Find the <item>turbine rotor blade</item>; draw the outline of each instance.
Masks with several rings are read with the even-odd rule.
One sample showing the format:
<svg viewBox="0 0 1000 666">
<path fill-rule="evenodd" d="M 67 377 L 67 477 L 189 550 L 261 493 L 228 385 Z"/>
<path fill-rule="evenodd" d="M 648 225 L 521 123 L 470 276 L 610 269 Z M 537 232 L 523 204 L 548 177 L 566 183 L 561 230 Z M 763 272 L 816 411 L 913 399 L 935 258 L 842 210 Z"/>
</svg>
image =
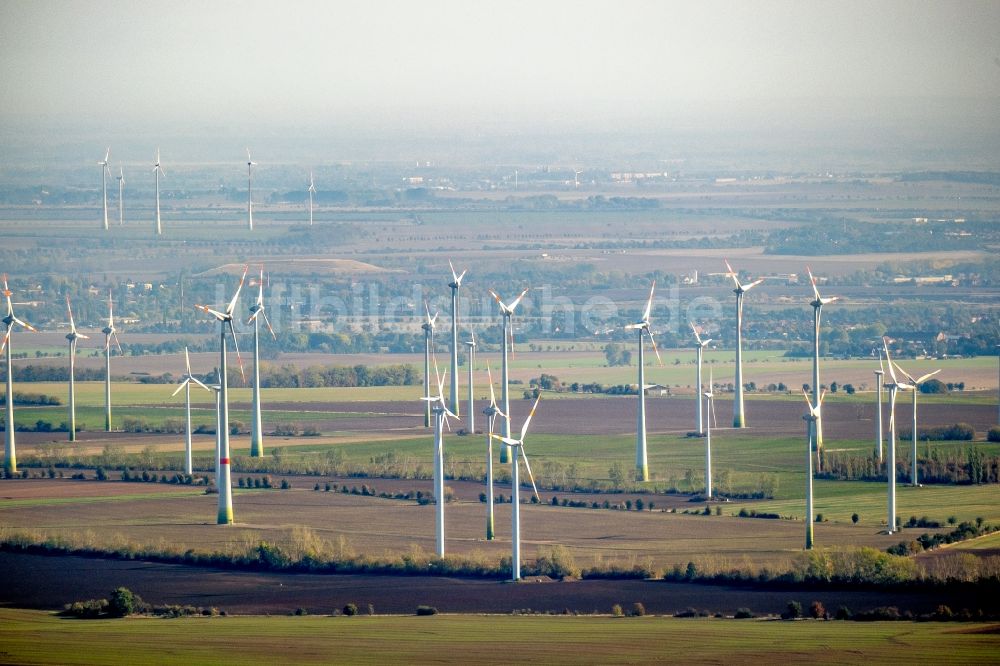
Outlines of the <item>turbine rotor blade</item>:
<svg viewBox="0 0 1000 666">
<path fill-rule="evenodd" d="M 276 335 L 266 314 L 263 309 L 257 311 L 262 315 L 269 332 L 272 336 L 273 340 L 277 341 L 276 340 Z"/>
<path fill-rule="evenodd" d="M 238 344 L 237 337 L 232 319 L 230 318 L 227 322 L 233 337 L 234 345 L 236 352 L 243 385 L 246 385 L 246 378 L 243 364 Z"/>
<path fill-rule="evenodd" d="M 650 316 L 654 293 L 656 281 L 655 283 L 655 279 L 652 283 L 650 292 L 648 300 L 644 310 L 642 321 L 648 321 Z"/>
<path fill-rule="evenodd" d="M 538 493 L 537 488 L 526 452 L 522 441 L 521 448 L 521 457 L 524 461 L 525 467 L 529 477 L 533 490 L 535 498 L 540 500 Z M 516 492 L 516 488 L 511 490 Z"/>
<path fill-rule="evenodd" d="M 541 392 L 537 395 L 535 402 L 522 426 L 519 439 L 523 442 L 528 430 L 529 425 L 534 415 L 541 397 Z"/>
<path fill-rule="evenodd" d="M 188 376 L 178 385 L 176 389 L 171 395 L 171 398 L 175 396 L 191 381 L 191 377 Z"/>
<path fill-rule="evenodd" d="M 662 366 L 662 361 L 659 353 L 652 333 L 648 326 L 644 330 L 648 336 L 657 359 L 658 364 Z"/>
<path fill-rule="evenodd" d="M 6 347 L 10 338 L 11 333 L 11 329 L 9 326 L 0 344 L 0 352 L 2 352 Z"/>
<path fill-rule="evenodd" d="M 241 290 L 245 282 L 246 276 L 248 272 L 248 265 L 245 265 L 243 274 L 241 278 L 237 289 L 225 312 L 226 315 L 231 315 L 234 309 Z"/>
<path fill-rule="evenodd" d="M 919 385 L 931 377 L 939 373 L 941 371 L 940 369 L 933 372 L 924 375 L 914 382 Z"/>
<path fill-rule="evenodd" d="M 530 288 L 529 286 L 522 291 L 514 301 L 510 304 L 509 309 L 512 313 L 514 309 L 515 309 L 522 299 L 528 292 Z"/>
<path fill-rule="evenodd" d="M 203 305 L 195 304 L 194 307 L 204 312 L 212 315 L 220 321 L 227 321 L 227 315 Z"/>
<path fill-rule="evenodd" d="M 812 273 L 811 274 L 811 270 L 807 265 L 807 273 L 809 277 L 811 286 L 816 300 L 822 302 L 818 289 L 816 285 L 816 280 Z"/>
</svg>

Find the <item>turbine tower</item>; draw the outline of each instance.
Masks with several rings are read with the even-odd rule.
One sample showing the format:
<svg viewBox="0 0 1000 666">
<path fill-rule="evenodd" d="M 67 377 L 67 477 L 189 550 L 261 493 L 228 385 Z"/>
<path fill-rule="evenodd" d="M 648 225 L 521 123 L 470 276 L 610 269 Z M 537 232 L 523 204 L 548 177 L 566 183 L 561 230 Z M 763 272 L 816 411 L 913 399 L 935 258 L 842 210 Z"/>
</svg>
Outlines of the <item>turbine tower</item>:
<svg viewBox="0 0 1000 666">
<path fill-rule="evenodd" d="M 160 212 L 159 180 L 161 175 L 166 176 L 161 166 L 159 147 L 157 148 L 153 171 L 155 178 L 155 230 L 157 236 L 162 235 L 161 219 Z"/>
<path fill-rule="evenodd" d="M 309 225 L 312 226 L 313 224 L 313 199 L 314 195 L 317 191 L 315 186 L 312 172 L 310 172 L 310 183 L 308 188 L 309 202 Z"/>
<path fill-rule="evenodd" d="M 107 433 L 112 431 L 111 408 L 111 372 L 110 368 L 111 348 L 111 341 L 113 337 L 120 355 L 124 355 L 114 326 L 113 315 L 113 304 L 111 291 L 109 288 L 109 313 L 108 324 L 102 331 L 105 335 L 105 354 L 106 360 L 105 393 L 105 424 Z"/>
<path fill-rule="evenodd" d="M 459 303 L 459 292 L 462 280 L 468 271 L 465 269 L 460 275 L 456 273 L 453 265 L 449 259 L 449 266 L 451 270 L 452 280 L 448 285 L 451 290 L 451 310 L 452 318 L 451 341 L 451 372 L 450 395 L 450 410 L 456 415 L 460 415 L 458 389 L 458 325 Z"/>
<path fill-rule="evenodd" d="M 645 392 L 647 386 L 644 381 L 644 346 L 643 333 L 648 336 L 659 363 L 661 362 L 650 328 L 649 320 L 655 287 L 655 279 L 652 284 L 649 296 L 641 319 L 637 322 L 625 326 L 625 330 L 636 330 L 638 334 L 638 399 L 636 453 L 636 480 L 643 482 L 649 482 L 647 452 Z"/>
<path fill-rule="evenodd" d="M 882 412 L 883 398 L 882 399 L 884 368 L 882 358 L 882 350 L 878 349 L 880 369 L 875 371 L 877 390 L 877 395 L 876 410 L 877 414 L 876 445 L 875 456 L 880 464 L 883 462 L 883 444 L 884 440 L 883 427 L 883 416 Z"/>
<path fill-rule="evenodd" d="M 71 443 L 76 441 L 75 414 L 75 359 L 78 339 L 89 339 L 89 337 L 78 332 L 76 328 L 71 308 L 69 297 L 67 295 L 66 300 L 70 326 L 70 332 L 65 336 L 68 341 L 69 369 L 68 400 L 68 414 L 69 418 L 68 429 L 68 439 Z"/>
<path fill-rule="evenodd" d="M 813 308 L 813 328 L 812 405 L 819 405 L 820 397 L 819 364 L 820 344 L 820 328 L 822 307 L 839 299 L 839 297 L 821 297 L 816 284 L 816 279 L 807 265 L 807 271 L 814 296 L 814 300 L 809 303 Z M 812 441 L 815 448 L 816 462 L 818 471 L 823 472 L 823 458 L 822 451 L 823 447 L 822 422 L 818 408 L 814 419 L 806 420 L 814 429 Z"/>
<path fill-rule="evenodd" d="M 109 230 L 107 192 L 107 176 L 110 175 L 109 165 L 110 147 L 109 147 L 103 160 L 98 162 L 98 164 L 102 169 L 103 210 L 103 228 L 105 231 Z"/>
<path fill-rule="evenodd" d="M 192 462 L 192 438 L 190 384 L 193 382 L 207 391 L 211 391 L 211 389 L 195 377 L 191 370 L 189 355 L 187 347 L 185 347 L 185 372 L 184 379 L 173 393 L 171 397 L 175 396 L 183 389 L 185 392 L 185 413 L 186 419 L 185 442 L 185 474 L 190 475 L 193 473 Z"/>
<path fill-rule="evenodd" d="M 432 404 L 432 408 L 435 418 L 434 445 L 434 477 L 433 481 L 436 504 L 436 555 L 440 558 L 444 557 L 445 552 L 444 495 L 443 439 L 443 429 L 447 424 L 447 420 L 449 416 L 457 418 L 447 407 L 443 395 L 443 388 L 444 382 L 438 371 L 435 358 L 434 364 L 438 394 L 422 399 Z"/>
<path fill-rule="evenodd" d="M 492 444 L 494 436 L 493 432 L 496 416 L 505 416 L 497 406 L 490 367 L 487 361 L 487 367 L 490 392 L 490 403 L 483 411 L 487 418 L 486 453 L 487 512 L 486 533 L 486 539 L 492 541 L 495 537 L 494 525 L 493 466 L 493 453 Z"/>
<path fill-rule="evenodd" d="M 889 403 L 890 407 L 889 426 L 888 459 L 886 465 L 888 488 L 887 514 L 888 534 L 895 533 L 896 525 L 895 519 L 896 513 L 896 432 L 895 412 L 896 398 L 899 390 L 909 390 L 910 386 L 898 380 L 888 350 L 886 339 L 883 337 L 883 347 L 890 376 L 892 382 L 887 382 L 885 386 L 889 389 Z"/>
<path fill-rule="evenodd" d="M 504 303 L 496 292 L 491 289 L 489 293 L 493 296 L 500 308 L 502 319 L 502 370 L 501 383 L 504 421 L 503 426 L 504 437 L 510 437 L 511 432 L 510 423 L 509 384 L 508 353 L 513 351 L 513 340 L 512 317 L 515 309 L 530 288 L 525 288 L 509 306 Z M 501 447 L 500 462 L 505 465 L 508 461 L 507 447 Z"/>
<path fill-rule="evenodd" d="M 704 349 L 713 339 L 702 339 L 698 331 L 693 322 L 689 322 L 691 328 L 695 338 L 696 360 L 696 396 L 702 391 L 702 371 Z M 697 414 L 696 431 L 700 437 L 705 431 L 703 427 L 704 419 L 703 420 L 702 402 L 699 396 L 697 403 Z"/>
<path fill-rule="evenodd" d="M 11 298 L 12 292 L 9 288 L 7 275 L 3 273 L 3 293 L 6 299 L 7 313 L 3 320 L 6 330 L 0 348 L 5 351 L 6 371 L 6 393 L 5 448 L 4 471 L 11 474 L 17 472 L 14 430 L 13 386 L 12 377 L 13 373 L 12 362 L 12 330 L 15 323 L 27 330 L 35 332 L 37 330 L 29 324 L 21 320 L 14 315 Z"/>
<path fill-rule="evenodd" d="M 123 226 L 124 222 L 124 186 L 125 184 L 123 172 L 123 168 L 120 166 L 120 174 L 117 178 L 119 186 L 119 196 L 118 200 L 119 208 L 119 218 L 120 226 Z"/>
<path fill-rule="evenodd" d="M 252 202 L 252 167 L 256 165 L 256 163 L 252 161 L 250 154 L 249 148 L 246 149 L 247 154 L 248 178 L 248 227 L 250 231 L 253 231 Z"/>
<path fill-rule="evenodd" d="M 821 392 L 815 405 L 811 402 L 808 393 L 803 389 L 803 393 L 808 409 L 807 413 L 802 417 L 806 422 L 807 440 L 806 463 L 807 480 L 806 485 L 806 529 L 805 550 L 812 550 L 814 543 L 814 521 L 813 484 L 814 480 L 813 461 L 813 452 L 817 430 L 815 425 L 820 418 L 821 406 L 826 391 Z"/>
<path fill-rule="evenodd" d="M 701 403 L 702 394 L 706 400 L 707 417 L 705 421 L 706 457 L 705 463 L 706 467 L 705 477 L 706 499 L 711 500 L 713 496 L 712 469 L 711 446 L 711 421 L 714 414 L 713 401 L 714 399 L 712 374 L 710 370 L 710 384 L 707 391 L 698 396 L 698 402 Z"/>
<path fill-rule="evenodd" d="M 259 327 L 259 316 L 262 317 L 273 339 L 276 340 L 276 336 L 266 314 L 263 299 L 264 272 L 262 265 L 258 282 L 258 294 L 254 303 L 249 309 L 251 314 L 248 320 L 247 324 L 253 323 L 254 335 L 254 361 L 253 384 L 253 397 L 252 402 L 253 410 L 250 453 L 251 457 L 264 457 L 260 396 L 261 389 L 260 384 Z"/>
<path fill-rule="evenodd" d="M 917 441 L 918 437 L 917 428 L 917 395 L 922 384 L 927 380 L 940 372 L 940 369 L 915 379 L 908 373 L 897 363 L 895 363 L 896 369 L 900 371 L 910 382 L 912 394 L 912 422 L 911 475 L 911 486 L 915 487 L 919 485 L 918 476 L 917 453 Z"/>
<path fill-rule="evenodd" d="M 468 348 L 468 430 L 469 434 L 475 434 L 474 403 L 474 384 L 473 382 L 476 351 L 476 344 L 474 332 L 470 327 L 471 339 L 463 342 Z"/>
<path fill-rule="evenodd" d="M 431 424 L 431 412 L 432 406 L 430 400 L 430 362 L 433 345 L 433 333 L 435 329 L 438 312 L 431 316 L 429 311 L 429 307 L 425 299 L 425 306 L 426 320 L 421 327 L 424 331 L 424 395 L 423 397 L 425 401 L 424 426 L 428 428 Z"/>
<path fill-rule="evenodd" d="M 734 411 L 733 420 L 733 428 L 746 428 L 744 412 L 742 364 L 742 324 L 743 302 L 745 293 L 765 280 L 761 278 L 747 284 L 742 284 L 739 280 L 738 275 L 732 268 L 728 261 L 725 261 L 727 271 L 723 273 L 715 273 L 711 275 L 723 275 L 732 279 L 735 286 L 733 292 L 736 296 L 736 319 L 737 337 L 734 388 L 735 392 L 733 406 Z"/>
<path fill-rule="evenodd" d="M 521 578 L 520 567 L 520 502 L 519 458 L 523 457 L 526 470 L 528 474 L 536 500 L 539 498 L 524 446 L 524 442 L 530 422 L 535 413 L 541 396 L 540 392 L 520 431 L 520 436 L 516 439 L 504 436 L 490 435 L 495 439 L 501 441 L 512 449 L 513 455 L 511 468 L 512 508 L 512 555 L 511 559 L 512 581 L 516 581 Z"/>
<path fill-rule="evenodd" d="M 232 299 L 222 313 L 203 305 L 195 305 L 195 307 L 212 316 L 220 323 L 220 356 L 219 427 L 217 427 L 219 442 L 217 486 L 219 493 L 217 524 L 233 524 L 233 516 L 231 481 L 229 430 L 227 360 L 227 328 L 232 335 L 241 374 L 245 384 L 245 378 L 233 321 L 233 313 L 249 268 L 245 266 L 237 289 Z"/>
</svg>

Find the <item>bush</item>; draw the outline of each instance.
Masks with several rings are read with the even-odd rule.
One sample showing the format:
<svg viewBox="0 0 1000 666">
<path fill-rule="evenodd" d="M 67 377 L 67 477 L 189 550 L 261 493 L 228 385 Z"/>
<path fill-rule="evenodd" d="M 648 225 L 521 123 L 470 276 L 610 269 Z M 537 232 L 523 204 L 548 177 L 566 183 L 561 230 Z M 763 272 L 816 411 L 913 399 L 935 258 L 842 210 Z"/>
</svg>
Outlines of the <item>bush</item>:
<svg viewBox="0 0 1000 666">
<path fill-rule="evenodd" d="M 416 610 L 416 616 L 428 616 L 435 615 L 439 612 L 435 607 L 423 605 L 419 605 Z"/>
<path fill-rule="evenodd" d="M 281 489 L 286 490 L 291 488 L 291 485 L 287 479 L 282 479 L 281 484 Z"/>
<path fill-rule="evenodd" d="M 837 610 L 835 615 L 835 619 L 840 620 L 850 620 L 853 615 L 849 608 L 845 606 L 840 606 Z"/>
<path fill-rule="evenodd" d="M 308 615 L 308 611 L 304 608 L 300 607 L 294 611 L 294 615 L 297 616 L 303 616 Z"/>
<path fill-rule="evenodd" d="M 851 517 L 852 523 L 856 525 L 859 521 L 860 519 L 859 514 L 855 513 L 853 513 Z"/>
<path fill-rule="evenodd" d="M 989 442 L 1000 442 L 1000 426 L 994 426 L 989 429 L 988 433 L 987 438 Z"/>
<path fill-rule="evenodd" d="M 827 615 L 825 608 L 820 601 L 813 601 L 809 609 L 809 614 L 811 618 L 818 619 L 825 619 Z"/>
<path fill-rule="evenodd" d="M 790 601 L 786 607 L 786 611 L 782 613 L 781 618 L 787 620 L 802 618 L 802 604 L 796 601 Z"/>
<path fill-rule="evenodd" d="M 144 611 L 144 604 L 141 598 L 125 587 L 119 587 L 111 593 L 108 603 L 108 615 L 115 617 L 123 617 Z"/>
<path fill-rule="evenodd" d="M 622 606 L 619 604 L 613 604 L 611 611 L 611 615 L 614 617 L 624 617 L 624 612 Z"/>
<path fill-rule="evenodd" d="M 635 602 L 631 608 L 630 615 L 634 617 L 641 617 L 646 615 L 646 610 L 644 606 L 641 602 Z"/>
<path fill-rule="evenodd" d="M 737 609 L 733 619 L 750 619 L 755 617 L 754 613 L 749 609 L 744 607 Z"/>
<path fill-rule="evenodd" d="M 352 603 L 348 603 L 343 607 L 342 612 L 344 616 L 356 616 L 358 613 L 358 608 L 356 604 Z"/>
</svg>

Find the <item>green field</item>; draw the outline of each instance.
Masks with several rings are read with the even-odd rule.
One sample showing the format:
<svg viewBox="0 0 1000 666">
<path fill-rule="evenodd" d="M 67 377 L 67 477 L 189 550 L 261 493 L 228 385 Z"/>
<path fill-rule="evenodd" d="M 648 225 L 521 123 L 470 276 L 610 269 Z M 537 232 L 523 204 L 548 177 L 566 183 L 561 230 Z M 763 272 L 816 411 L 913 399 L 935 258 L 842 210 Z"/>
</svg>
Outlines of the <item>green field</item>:
<svg viewBox="0 0 1000 666">
<path fill-rule="evenodd" d="M 604 616 L 474 616 L 242 617 L 173 619 L 131 618 L 120 620 L 66 620 L 44 612 L 3 609 L 0 613 L 0 663 L 33 664 L 146 663 L 229 664 L 236 658 L 247 663 L 527 663 L 550 664 L 593 663 L 611 664 L 680 662 L 687 663 L 996 663 L 1000 639 L 997 625 L 948 623 L 799 621 L 708 619 L 681 619 L 665 617 L 616 618 Z M 515 639 L 510 649 L 498 649 L 506 636 Z"/>
</svg>

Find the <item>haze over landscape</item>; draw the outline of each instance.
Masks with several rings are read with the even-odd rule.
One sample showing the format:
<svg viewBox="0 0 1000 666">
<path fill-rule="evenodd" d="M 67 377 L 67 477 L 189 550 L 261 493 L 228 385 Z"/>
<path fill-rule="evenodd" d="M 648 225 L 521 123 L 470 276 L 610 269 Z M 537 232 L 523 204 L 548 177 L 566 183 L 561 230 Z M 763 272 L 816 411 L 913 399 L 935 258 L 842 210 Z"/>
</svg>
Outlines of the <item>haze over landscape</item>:
<svg viewBox="0 0 1000 666">
<path fill-rule="evenodd" d="M 238 658 L 293 663 L 937 663 L 993 663 L 1000 652 L 1000 373 L 1000 3 L 994 1 L 528 2 L 108 2 L 0 0 L 0 235 L 3 470 L 0 474 L 0 663 L 206 663 Z M 511 634 L 528 652 L 496 649 Z"/>
</svg>

